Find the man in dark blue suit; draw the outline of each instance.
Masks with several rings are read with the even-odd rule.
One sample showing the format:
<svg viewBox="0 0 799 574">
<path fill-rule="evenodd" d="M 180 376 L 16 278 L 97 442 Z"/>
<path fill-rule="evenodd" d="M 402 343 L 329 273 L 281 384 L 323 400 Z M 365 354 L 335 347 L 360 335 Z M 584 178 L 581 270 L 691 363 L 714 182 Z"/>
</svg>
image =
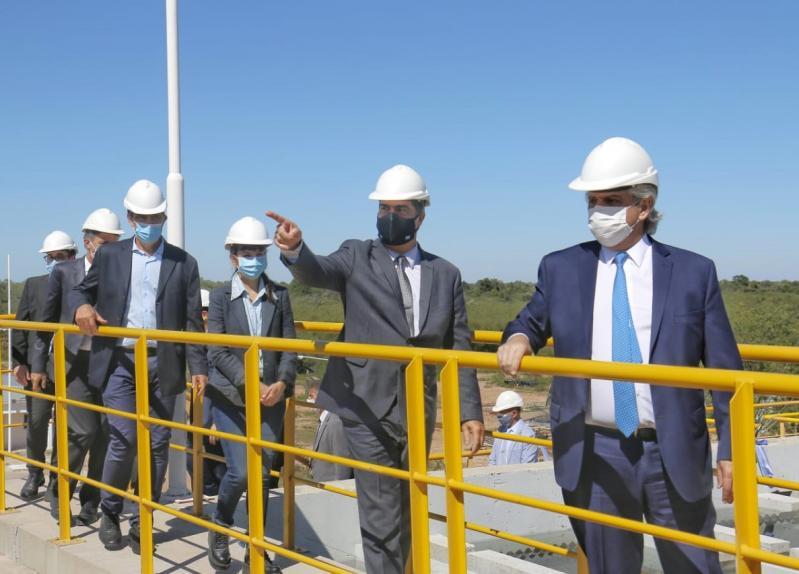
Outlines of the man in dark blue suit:
<svg viewBox="0 0 799 574">
<path fill-rule="evenodd" d="M 586 160 L 581 174 L 569 187 L 588 193 L 589 227 L 597 240 L 546 255 L 540 264 L 538 281 L 531 301 L 506 328 L 498 355 L 500 367 L 514 377 L 523 356 L 542 348 L 551 335 L 555 339 L 555 356 L 593 360 L 741 369 L 742 363 L 723 303 L 713 261 L 696 254 L 652 240 L 660 215 L 654 208 L 658 189 L 657 173 L 647 152 L 635 142 L 624 138 L 611 138 L 593 150 Z M 704 391 L 627 382 L 556 377 L 551 388 L 551 418 L 556 479 L 568 504 L 712 537 L 716 515 L 711 498 L 712 483 L 710 442 L 705 421 Z M 642 535 L 573 519 L 575 534 L 588 559 L 591 573 L 640 573 L 643 556 Z M 655 539 L 663 571 L 677 573 L 721 573 L 717 553 Z M 729 393 L 713 392 L 714 414 L 719 438 L 716 471 L 724 501 L 732 502 L 732 472 L 729 419 Z"/>
<path fill-rule="evenodd" d="M 198 266 L 196 260 L 183 250 L 166 242 L 162 237 L 166 203 L 157 184 L 141 179 L 129 189 L 124 202 L 128 221 L 134 231 L 134 238 L 104 245 L 96 254 L 92 265 L 82 282 L 73 289 L 70 299 L 76 323 L 85 335 L 95 335 L 99 324 L 134 328 L 201 332 L 203 328 Z M 195 388 L 202 393 L 207 382 L 207 362 L 203 346 L 147 341 L 150 416 L 172 420 L 177 397 L 185 391 L 186 362 Z M 89 369 L 89 385 L 102 391 L 102 401 L 106 407 L 131 413 L 136 412 L 134 354 L 135 338 L 115 339 L 96 335 L 92 341 Z M 116 415 L 108 415 L 109 441 L 103 468 L 103 482 L 124 491 L 131 480 L 137 447 L 136 421 Z M 150 429 L 152 462 L 152 491 L 154 501 L 159 500 L 166 473 L 171 432 L 167 426 L 152 425 Z M 104 490 L 101 496 L 102 515 L 99 536 L 108 549 L 119 549 L 122 544 L 119 518 L 123 508 L 122 497 Z M 139 549 L 139 515 L 135 511 L 130 523 L 129 538 L 134 553 Z"/>
</svg>

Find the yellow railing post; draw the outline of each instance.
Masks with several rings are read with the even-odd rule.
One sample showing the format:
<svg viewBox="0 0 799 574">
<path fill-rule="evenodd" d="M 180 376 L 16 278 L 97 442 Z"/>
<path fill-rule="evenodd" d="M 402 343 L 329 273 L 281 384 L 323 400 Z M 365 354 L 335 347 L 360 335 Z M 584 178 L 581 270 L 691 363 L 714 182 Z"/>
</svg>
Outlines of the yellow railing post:
<svg viewBox="0 0 799 574">
<path fill-rule="evenodd" d="M 252 443 L 253 439 L 261 440 L 260 365 L 259 349 L 257 344 L 252 344 L 246 352 L 244 361 L 245 371 L 245 407 L 246 429 L 248 441 L 247 456 L 248 491 L 247 497 L 249 522 L 250 571 L 257 573 L 264 572 L 264 548 L 253 543 L 253 540 L 263 541 L 264 536 L 262 447 Z"/>
<path fill-rule="evenodd" d="M 451 572 L 466 572 L 467 567 L 466 550 L 464 497 L 463 492 L 450 486 L 450 481 L 463 481 L 461 431 L 459 400 L 458 360 L 449 360 L 441 372 L 444 445 L 445 462 L 447 523 L 449 566 Z"/>
<path fill-rule="evenodd" d="M 406 367 L 406 405 L 408 437 L 408 457 L 410 476 L 410 499 L 412 562 L 414 574 L 423 574 L 430 572 L 429 529 L 429 514 L 427 484 L 417 479 L 416 475 L 426 475 L 427 469 L 423 359 L 417 355 Z"/>
<path fill-rule="evenodd" d="M 283 488 L 283 546 L 289 549 L 293 549 L 295 544 L 295 455 L 285 452 L 282 472 Z M 296 407 L 294 398 L 290 397 L 286 400 L 284 426 L 284 444 L 295 447 L 295 425 Z"/>
<path fill-rule="evenodd" d="M 151 441 L 150 424 L 143 419 L 149 415 L 149 383 L 147 341 L 146 336 L 141 336 L 136 340 L 135 349 L 135 382 L 137 438 L 138 474 L 138 494 L 140 498 L 139 508 L 140 516 L 140 550 L 141 574 L 153 574 L 153 509 L 147 503 L 152 501 Z"/>
<path fill-rule="evenodd" d="M 5 483 L 5 457 L 3 453 L 6 447 L 5 442 L 5 437 L 6 429 L 1 426 L 5 424 L 4 413 L 6 412 L 5 405 L 5 395 L 0 387 L 0 513 L 4 513 L 7 511 L 5 495 L 6 486 Z M 0 372 L 2 369 L 2 344 L 0 344 Z M 9 355 L 8 362 L 8 370 L 11 371 L 11 361 Z M 0 386 L 2 388 L 3 379 L 3 375 L 0 373 Z M 6 331 L 10 341 L 11 331 L 10 328 Z M 10 379 L 10 373 L 7 378 Z"/>
<path fill-rule="evenodd" d="M 204 467 L 202 455 L 203 445 L 203 435 L 194 431 L 192 434 L 192 482 L 193 514 L 196 516 L 203 516 L 203 492 L 204 476 L 203 478 Z M 203 423 L 204 402 L 204 397 L 198 394 L 193 386 L 191 392 L 191 424 L 196 427 L 201 427 Z"/>
<path fill-rule="evenodd" d="M 578 543 L 577 552 L 577 574 L 589 574 L 589 567 L 587 558 L 585 554 L 582 549 L 582 548 Z"/>
<path fill-rule="evenodd" d="M 730 403 L 731 439 L 732 448 L 734 509 L 737 555 L 737 574 L 760 574 L 761 566 L 758 560 L 746 557 L 741 553 L 744 546 L 759 550 L 760 542 L 759 517 L 758 513 L 755 450 L 755 440 L 752 428 L 754 421 L 754 400 L 753 385 L 751 381 L 737 381 L 735 393 Z"/>
<path fill-rule="evenodd" d="M 58 472 L 57 481 L 59 520 L 59 541 L 64 542 L 70 541 L 70 480 L 64 472 L 69 470 L 69 461 L 67 427 L 67 406 L 64 400 L 66 396 L 66 372 L 64 342 L 65 336 L 62 328 L 55 332 L 53 339 L 54 360 L 55 408 L 56 443 Z"/>
</svg>

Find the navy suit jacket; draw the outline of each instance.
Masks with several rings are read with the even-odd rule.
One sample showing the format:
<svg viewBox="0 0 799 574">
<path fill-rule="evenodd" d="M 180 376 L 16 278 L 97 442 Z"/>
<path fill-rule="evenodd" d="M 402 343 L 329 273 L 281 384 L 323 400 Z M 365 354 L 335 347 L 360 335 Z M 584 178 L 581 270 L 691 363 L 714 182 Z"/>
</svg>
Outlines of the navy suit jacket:
<svg viewBox="0 0 799 574">
<path fill-rule="evenodd" d="M 653 241 L 653 289 L 650 363 L 655 364 L 734 369 L 742 369 L 742 363 L 721 296 L 715 266 L 711 260 L 691 252 Z M 553 336 L 556 357 L 591 359 L 593 310 L 600 245 L 594 241 L 577 245 L 545 256 L 540 265 L 537 285 L 531 301 L 505 329 L 503 340 L 516 333 L 526 334 L 535 353 Z M 651 392 L 659 444 L 666 471 L 681 496 L 689 502 L 708 496 L 712 488 L 710 445 L 706 422 L 704 391 L 652 385 Z M 583 461 L 585 416 L 590 390 L 589 380 L 583 378 L 555 377 L 551 392 L 551 419 L 556 480 L 561 487 L 570 491 L 577 487 Z M 730 461 L 729 393 L 714 392 L 712 397 L 719 440 L 717 458 Z"/>
<path fill-rule="evenodd" d="M 132 269 L 132 238 L 106 244 L 96 253 L 92 266 L 83 281 L 72 290 L 68 306 L 74 311 L 83 304 L 93 305 L 110 326 L 125 326 L 125 314 Z M 156 300 L 156 328 L 160 330 L 190 331 L 203 332 L 198 265 L 196 260 L 182 249 L 166 243 L 163 250 Z M 158 372 L 159 383 L 164 393 L 174 395 L 185 391 L 187 353 L 190 373 L 207 375 L 208 369 L 204 346 L 159 342 L 157 346 Z M 90 361 L 89 385 L 103 389 L 110 374 L 117 339 L 96 335 L 92 340 L 92 349 Z"/>
</svg>

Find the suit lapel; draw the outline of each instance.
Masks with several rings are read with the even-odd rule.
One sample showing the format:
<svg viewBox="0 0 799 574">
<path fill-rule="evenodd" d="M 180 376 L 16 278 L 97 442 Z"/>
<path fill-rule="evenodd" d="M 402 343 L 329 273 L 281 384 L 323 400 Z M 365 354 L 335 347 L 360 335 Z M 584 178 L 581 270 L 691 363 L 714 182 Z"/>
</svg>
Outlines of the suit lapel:
<svg viewBox="0 0 799 574">
<path fill-rule="evenodd" d="M 171 244 L 165 242 L 160 268 L 157 295 L 156 300 L 160 299 L 162 295 L 167 282 L 177 264 L 173 255 L 173 248 Z"/>
<path fill-rule="evenodd" d="M 318 450 L 324 430 L 329 419 L 330 415 L 328 415 L 325 419 L 321 421 L 318 427 L 314 439 L 313 451 L 317 451 Z"/>
<path fill-rule="evenodd" d="M 126 291 L 126 298 L 130 295 L 132 266 L 132 259 L 133 239 L 126 240 L 122 240 L 127 244 L 120 247 L 122 253 L 120 275 L 122 283 L 125 287 Z M 120 317 L 121 321 L 124 317 Z"/>
<path fill-rule="evenodd" d="M 229 286 L 225 294 L 227 300 L 230 306 L 230 314 L 235 324 L 229 332 L 234 333 L 238 333 L 248 335 L 250 334 L 249 325 L 244 307 L 245 303 L 242 298 L 247 296 L 246 292 L 235 299 L 231 300 L 231 288 Z M 237 327 L 238 331 L 234 329 Z"/>
<path fill-rule="evenodd" d="M 275 313 L 276 307 L 275 303 L 269 298 L 265 298 L 262 302 L 261 305 L 262 323 L 261 336 L 269 336 L 270 326 Z"/>
<path fill-rule="evenodd" d="M 653 288 L 652 313 L 652 318 L 650 352 L 650 360 L 659 334 L 671 281 L 673 266 L 668 248 L 652 239 Z"/>
<path fill-rule="evenodd" d="M 401 292 L 397 275 L 396 269 L 390 255 L 382 243 L 375 241 L 373 244 L 373 250 L 374 258 L 388 283 L 395 296 L 395 300 L 402 301 Z"/>
<path fill-rule="evenodd" d="M 420 247 L 421 263 L 421 279 L 419 309 L 419 334 L 423 331 L 430 306 L 432 290 L 432 287 L 435 282 L 435 269 L 426 253 Z"/>
<path fill-rule="evenodd" d="M 596 285 L 597 269 L 600 249 L 600 245 L 596 242 L 591 242 L 583 245 L 584 248 L 579 267 L 580 297 L 580 302 L 582 314 L 583 331 L 585 346 L 585 358 L 590 358 L 592 353 L 592 347 L 594 302 L 596 289 Z"/>
</svg>

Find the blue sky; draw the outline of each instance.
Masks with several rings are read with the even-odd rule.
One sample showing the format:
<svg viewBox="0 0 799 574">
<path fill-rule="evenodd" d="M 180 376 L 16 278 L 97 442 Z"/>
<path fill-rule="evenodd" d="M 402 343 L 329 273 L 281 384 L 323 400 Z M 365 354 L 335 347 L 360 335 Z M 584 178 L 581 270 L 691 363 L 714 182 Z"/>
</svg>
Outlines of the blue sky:
<svg viewBox="0 0 799 574">
<path fill-rule="evenodd" d="M 544 2 L 529 0 L 402 2 L 295 0 L 290 2 L 182 0 L 180 15 L 183 169 L 186 182 L 187 249 L 198 258 L 202 275 L 216 280 L 229 276 L 229 264 L 221 243 L 233 220 L 272 209 L 297 220 L 315 252 L 330 252 L 344 239 L 373 237 L 376 206 L 366 199 L 381 171 L 400 161 L 416 168 L 426 178 L 433 202 L 419 237 L 424 247 L 457 263 L 467 281 L 485 277 L 532 280 L 543 254 L 589 238 L 583 196 L 566 188 L 592 147 L 607 137 L 622 134 L 646 146 L 661 173 L 660 209 L 666 214 L 656 238 L 713 257 L 723 278 L 742 273 L 757 279 L 799 279 L 796 172 L 799 161 L 798 3 L 794 0 L 713 3 L 635 2 Z M 11 254 L 14 280 L 45 271 L 37 250 L 45 233 L 60 227 L 78 238 L 83 218 L 96 207 L 109 207 L 123 215 L 122 199 L 130 183 L 143 177 L 165 186 L 167 171 L 166 75 L 163 2 L 5 0 L 0 6 L 0 195 L 4 214 L 0 232 L 0 255 Z M 269 267 L 277 279 L 289 278 L 272 252 Z"/>
</svg>

